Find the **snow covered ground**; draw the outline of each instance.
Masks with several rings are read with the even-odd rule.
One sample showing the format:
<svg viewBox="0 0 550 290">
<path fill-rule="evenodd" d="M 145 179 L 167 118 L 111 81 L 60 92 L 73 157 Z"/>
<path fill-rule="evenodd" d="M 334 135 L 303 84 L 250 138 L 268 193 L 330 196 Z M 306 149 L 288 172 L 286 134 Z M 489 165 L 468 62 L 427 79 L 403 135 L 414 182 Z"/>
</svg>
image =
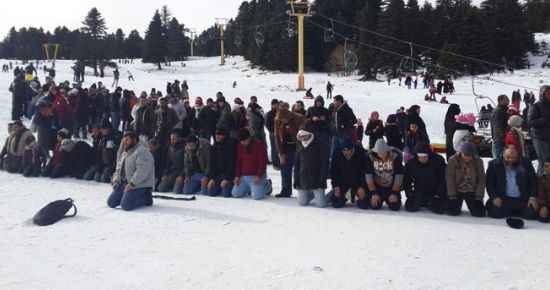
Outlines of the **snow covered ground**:
<svg viewBox="0 0 550 290">
<path fill-rule="evenodd" d="M 508 228 L 502 220 L 471 218 L 466 210 L 461 217 L 438 216 L 427 212 L 415 213 L 361 210 L 351 207 L 340 209 L 299 208 L 295 199 L 278 200 L 271 198 L 261 201 L 200 197 L 192 202 L 155 200 L 155 206 L 129 213 L 106 207 L 109 186 L 73 180 L 28 179 L 0 171 L 0 250 L 0 289 L 442 289 L 539 289 L 550 282 L 548 271 L 548 251 L 545 246 L 550 238 L 550 227 L 536 222 L 526 222 L 526 230 L 518 231 Z M 191 59 L 185 68 L 175 65 L 158 72 L 149 64 L 122 65 L 120 86 L 138 91 L 156 88 L 164 92 L 167 81 L 187 79 L 191 96 L 214 97 L 217 91 L 223 91 L 227 98 L 241 97 L 247 102 L 250 96 L 257 95 L 266 110 L 273 97 L 289 101 L 302 100 L 304 92 L 294 92 L 297 76 L 249 69 L 246 62 L 238 57 L 228 59 L 226 67 L 218 67 L 219 58 Z M 327 80 L 335 84 L 335 94 L 343 94 L 357 115 L 365 121 L 372 110 L 378 110 L 383 118 L 400 107 L 419 103 L 433 141 L 444 141 L 443 121 L 447 106 L 423 101 L 425 90 L 410 90 L 393 84 L 354 81 L 356 77 L 338 77 L 317 73 L 306 75 L 306 86 L 314 88 L 314 94 L 322 94 Z M 64 220 L 53 226 L 44 228 L 33 226 L 31 219 L 35 212 L 50 201 L 72 197 L 79 209 L 77 217 Z M 475 112 L 470 79 L 455 81 L 457 93 L 448 97 L 449 101 L 459 103 L 465 112 Z M 10 119 L 11 94 L 7 91 L 12 74 L 2 73 L 0 80 L 0 124 L 6 124 Z M 517 72 L 514 76 L 494 75 L 496 79 L 537 89 L 550 78 Z M 476 91 L 493 98 L 502 93 L 509 94 L 517 88 L 488 81 L 476 81 Z M 57 61 L 58 80 L 72 79 L 69 61 Z M 280 176 L 269 167 L 268 174 L 273 180 L 276 194 L 280 188 Z M 127 70 L 133 72 L 136 82 L 129 82 L 125 79 Z M 85 86 L 99 80 L 88 75 Z M 1 129 L 0 141 L 3 145 L 7 133 Z M 112 79 L 108 76 L 103 82 L 110 86 Z M 540 73 L 539 65 L 530 72 Z M 234 81 L 238 83 L 237 89 L 231 88 Z M 305 100 L 307 107 L 313 102 Z"/>
</svg>

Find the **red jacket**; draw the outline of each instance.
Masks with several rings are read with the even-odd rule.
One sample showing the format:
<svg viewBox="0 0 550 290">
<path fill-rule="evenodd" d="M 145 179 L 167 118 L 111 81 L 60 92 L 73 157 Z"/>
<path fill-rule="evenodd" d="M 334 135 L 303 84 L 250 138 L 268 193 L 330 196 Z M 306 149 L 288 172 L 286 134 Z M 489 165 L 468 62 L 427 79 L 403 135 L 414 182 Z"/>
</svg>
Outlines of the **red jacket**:
<svg viewBox="0 0 550 290">
<path fill-rule="evenodd" d="M 60 123 L 64 124 L 65 121 L 73 118 L 74 110 L 74 108 L 68 103 L 68 99 L 67 99 L 62 95 L 57 95 L 55 100 L 53 104 L 53 109 L 58 118 L 60 122 Z"/>
<path fill-rule="evenodd" d="M 523 156 L 523 152 L 522 147 L 525 145 L 520 144 L 520 141 L 517 135 L 512 133 L 511 131 L 508 131 L 505 136 L 505 145 L 515 145 L 516 149 L 517 149 L 520 156 Z"/>
<path fill-rule="evenodd" d="M 267 159 L 266 149 L 264 144 L 259 141 L 255 141 L 252 139 L 250 144 L 251 148 L 250 153 L 245 146 L 240 143 L 237 148 L 237 155 L 236 170 L 235 177 L 248 176 L 255 176 L 262 177 L 266 173 Z"/>
<path fill-rule="evenodd" d="M 57 142 L 54 149 L 52 160 L 51 159 L 53 167 L 60 165 L 63 157 L 64 152 L 61 149 L 61 144 L 58 142 Z"/>
</svg>

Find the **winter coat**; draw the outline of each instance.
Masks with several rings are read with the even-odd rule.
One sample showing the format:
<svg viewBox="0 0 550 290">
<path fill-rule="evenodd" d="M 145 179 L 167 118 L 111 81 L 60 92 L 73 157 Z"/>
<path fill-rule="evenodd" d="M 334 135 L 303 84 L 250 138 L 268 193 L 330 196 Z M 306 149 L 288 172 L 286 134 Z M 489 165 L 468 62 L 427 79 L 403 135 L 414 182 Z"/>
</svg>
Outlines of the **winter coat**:
<svg viewBox="0 0 550 290">
<path fill-rule="evenodd" d="M 525 158 L 519 158 L 517 162 L 517 167 L 516 183 L 518 186 L 521 194 L 521 198 L 526 200 L 530 198 L 538 198 L 538 179 L 534 168 L 530 160 Z M 498 197 L 502 198 L 506 196 L 507 179 L 507 175 L 505 167 L 505 163 L 503 157 L 500 157 L 489 162 L 487 173 L 486 184 L 487 192 L 490 198 Z"/>
<path fill-rule="evenodd" d="M 193 151 L 186 147 L 184 155 L 184 166 L 185 176 L 189 177 L 196 173 L 201 173 L 206 175 L 210 170 L 211 146 L 208 140 L 199 138 L 199 144 L 196 150 Z M 195 168 L 193 166 L 193 158 L 196 157 L 198 162 L 200 172 L 194 172 Z"/>
<path fill-rule="evenodd" d="M 201 111 L 199 114 L 199 119 L 203 126 L 204 130 L 207 130 L 207 132 L 211 133 L 215 132 L 216 126 L 217 121 L 218 123 L 219 116 L 219 112 L 214 110 L 213 107 L 207 106 L 205 106 Z"/>
<path fill-rule="evenodd" d="M 229 126 L 231 114 L 231 109 L 228 103 L 224 103 L 224 106 L 219 108 L 220 116 L 220 117 L 216 125 L 217 130 L 219 128 L 229 129 Z"/>
<path fill-rule="evenodd" d="M 456 152 L 459 152 L 464 144 L 471 141 L 470 140 L 474 137 L 473 136 L 472 132 L 476 131 L 474 127 L 467 125 L 468 124 L 457 123 L 455 128 L 456 128 L 455 132 L 453 136 L 453 147 Z"/>
<path fill-rule="evenodd" d="M 153 155 L 143 146 L 137 144 L 132 148 L 122 153 L 121 157 L 119 158 L 113 178 L 113 184 L 120 184 L 122 176 L 122 170 L 124 170 L 124 175 L 128 183 L 133 184 L 135 188 L 155 188 L 155 171 Z"/>
<path fill-rule="evenodd" d="M 120 109 L 121 95 L 120 93 L 112 93 L 114 94 L 110 94 L 107 99 L 109 111 L 119 113 L 121 108 Z"/>
<path fill-rule="evenodd" d="M 46 164 L 47 159 L 44 152 L 39 146 L 32 148 L 26 148 L 24 152 L 23 163 L 25 166 L 38 167 L 44 167 Z"/>
<path fill-rule="evenodd" d="M 538 197 L 538 201 L 539 207 L 550 207 L 550 175 L 545 174 L 545 175 L 539 177 L 538 180 L 538 190 L 539 194 Z"/>
<path fill-rule="evenodd" d="M 238 107 L 237 107 L 231 112 L 229 121 L 229 125 L 228 127 L 230 132 L 235 132 L 242 128 L 247 127 L 248 125 L 248 121 L 246 117 L 246 110 L 244 107 L 240 106 Z"/>
<path fill-rule="evenodd" d="M 168 142 L 171 133 L 174 126 L 176 125 L 178 118 L 174 110 L 167 107 L 165 108 L 160 107 L 155 111 L 156 117 L 156 124 L 155 139 L 164 142 Z"/>
<path fill-rule="evenodd" d="M 277 113 L 275 119 L 274 132 L 276 148 L 279 155 L 285 155 L 285 144 L 297 144 L 297 137 L 296 137 L 300 127 L 304 120 L 303 116 L 299 114 L 291 112 L 283 108 L 280 108 Z M 285 136 L 288 138 L 285 141 Z"/>
<path fill-rule="evenodd" d="M 175 125 L 173 129 L 181 129 L 183 120 L 187 117 L 187 113 L 183 106 L 181 102 L 180 103 L 179 101 L 174 104 L 170 103 L 169 105 L 168 103 L 168 108 L 172 109 L 175 113 L 177 117 L 176 125 Z"/>
<path fill-rule="evenodd" d="M 69 103 L 67 98 L 62 95 L 58 95 L 55 100 L 53 104 L 53 111 L 57 118 L 58 122 L 62 127 L 72 132 L 74 124 L 75 118 L 74 109 Z"/>
<path fill-rule="evenodd" d="M 266 174 L 267 157 L 265 144 L 257 140 L 251 139 L 250 143 L 247 147 L 240 143 L 237 146 L 237 157 L 236 162 L 235 177 L 248 176 L 254 176 L 261 177 Z"/>
<path fill-rule="evenodd" d="M 145 135 L 150 138 L 154 137 L 155 133 L 156 125 L 156 116 L 154 110 L 149 106 L 144 106 L 146 107 L 141 107 L 136 110 L 136 117 L 134 121 L 135 122 L 134 127 L 135 132 L 140 135 Z"/>
<path fill-rule="evenodd" d="M 120 100 L 120 117 L 122 121 L 124 121 L 129 122 L 133 120 L 131 113 L 132 109 L 131 104 L 132 102 L 131 97 L 128 93 L 128 95 L 124 95 Z"/>
<path fill-rule="evenodd" d="M 407 123 L 407 114 L 404 112 L 399 112 L 397 113 L 396 113 L 398 120 L 399 131 L 404 132 L 408 130 Z"/>
<path fill-rule="evenodd" d="M 236 140 L 226 137 L 220 142 L 215 142 L 211 149 L 210 163 L 209 170 L 207 173 L 208 179 L 213 179 L 223 175 L 225 180 L 231 181 L 234 179 L 236 162 L 237 145 Z"/>
<path fill-rule="evenodd" d="M 99 147 L 98 148 L 101 155 L 102 168 L 108 168 L 114 171 L 116 164 L 117 154 L 121 141 L 121 135 L 118 131 L 112 130 L 109 135 L 103 135 L 99 143 Z"/>
<path fill-rule="evenodd" d="M 311 119 L 314 117 L 325 117 L 324 121 L 319 120 L 317 121 L 310 121 L 313 126 L 313 133 L 316 137 L 320 135 L 327 135 L 329 132 L 330 117 L 330 113 L 328 109 L 324 107 L 324 101 L 323 97 L 318 96 L 315 100 L 314 105 L 307 110 L 306 118 Z M 315 104 L 320 101 L 323 102 L 323 106 L 319 107 L 315 106 Z"/>
<path fill-rule="evenodd" d="M 493 141 L 495 143 L 505 143 L 505 137 L 507 126 L 507 118 L 508 120 L 507 111 L 507 107 L 499 105 L 493 112 L 491 116 L 491 129 Z"/>
<path fill-rule="evenodd" d="M 261 114 L 253 112 L 247 112 L 247 117 L 249 125 L 250 133 L 251 137 L 255 138 L 265 143 L 266 142 L 266 138 L 264 128 L 264 118 Z"/>
<path fill-rule="evenodd" d="M 22 102 L 26 100 L 28 91 L 27 89 L 28 85 L 26 84 L 25 80 L 20 78 L 16 78 L 12 84 L 9 90 L 13 93 L 12 94 L 13 99 L 20 100 L 18 101 Z"/>
<path fill-rule="evenodd" d="M 266 114 L 265 119 L 265 125 L 269 132 L 269 133 L 274 134 L 274 122 L 277 111 L 272 109 Z"/>
<path fill-rule="evenodd" d="M 430 141 L 428 136 L 422 131 L 419 128 L 416 133 L 408 132 L 405 138 L 405 145 L 409 150 L 410 153 L 414 153 L 413 151 L 416 146 L 419 142 L 425 142 L 430 145 Z"/>
<path fill-rule="evenodd" d="M 448 109 L 447 113 L 445 117 L 444 126 L 445 130 L 445 134 L 450 136 L 454 136 L 454 135 L 456 128 L 457 123 L 455 117 L 457 115 L 459 115 L 461 111 L 459 106 L 456 104 L 451 104 Z"/>
<path fill-rule="evenodd" d="M 528 122 L 531 127 L 531 137 L 536 138 L 542 140 L 546 142 L 550 142 L 550 102 L 545 100 L 542 91 L 539 101 L 530 107 L 528 117 Z"/>
<path fill-rule="evenodd" d="M 406 131 L 410 131 L 410 124 L 414 123 L 418 125 L 418 131 L 420 131 L 424 133 L 425 135 L 429 135 L 427 133 L 426 126 L 423 120 L 416 112 L 412 111 L 410 111 L 406 119 Z"/>
<path fill-rule="evenodd" d="M 329 151 L 327 147 L 322 144 L 319 139 L 315 138 L 307 148 L 299 141 L 296 152 L 296 156 L 294 166 L 294 188 L 301 190 L 315 190 L 321 188 L 326 189 L 327 185 L 326 180 L 327 180 Z"/>
<path fill-rule="evenodd" d="M 181 142 L 175 145 L 171 145 L 168 149 L 166 161 L 162 175 L 165 176 L 175 175 L 176 176 L 185 176 L 185 165 L 184 158 L 186 149 L 184 144 L 185 143 Z"/>
<path fill-rule="evenodd" d="M 154 169 L 155 179 L 159 179 L 163 176 L 167 161 L 167 151 L 168 151 L 165 146 L 159 145 L 159 146 L 156 151 L 151 151 L 154 161 Z"/>
<path fill-rule="evenodd" d="M 334 114 L 334 118 L 332 120 L 333 126 L 333 130 L 334 135 L 340 138 L 347 135 L 351 135 L 351 130 L 353 130 L 354 126 L 357 122 L 356 116 L 345 101 L 340 107 L 335 110 Z"/>
<path fill-rule="evenodd" d="M 427 164 L 420 163 L 417 157 L 410 159 L 405 166 L 403 186 L 407 197 L 409 197 L 414 193 L 433 194 L 439 197 L 445 197 L 447 189 L 446 186 L 445 174 L 446 166 L 445 159 L 439 155 L 431 153 L 428 158 L 430 159 Z"/>
<path fill-rule="evenodd" d="M 457 187 L 459 183 L 464 178 L 467 173 L 465 171 L 465 162 L 460 153 L 458 153 L 449 158 L 446 170 L 447 193 L 449 199 L 456 199 L 457 195 Z M 483 200 L 485 192 L 485 183 L 486 177 L 483 162 L 479 156 L 475 156 L 470 164 L 471 168 L 469 177 L 473 182 L 476 198 L 478 200 Z"/>
<path fill-rule="evenodd" d="M 386 126 L 384 130 L 384 133 L 386 137 L 386 141 L 387 145 L 394 147 L 400 150 L 403 150 L 403 145 L 402 136 L 399 128 L 396 124 L 390 123 L 386 123 Z"/>
<path fill-rule="evenodd" d="M 332 187 L 334 188 L 338 187 L 342 189 L 350 188 L 355 190 L 358 188 L 362 188 L 366 189 L 367 187 L 365 176 L 365 169 L 367 160 L 366 155 L 366 151 L 362 148 L 356 145 L 355 151 L 349 160 L 347 160 L 342 151 L 338 151 L 332 158 L 330 173 L 331 171 L 331 179 Z"/>
<path fill-rule="evenodd" d="M 88 95 L 84 92 L 82 92 L 79 96 L 76 102 L 75 110 L 76 118 L 79 124 L 86 124 L 88 121 L 89 114 L 90 108 L 90 100 Z"/>
<path fill-rule="evenodd" d="M 384 126 L 382 121 L 380 120 L 369 120 L 366 127 L 365 131 L 365 135 L 370 137 L 369 140 L 369 149 L 374 147 L 375 144 L 378 139 L 382 139 L 384 135 Z M 378 129 L 376 132 L 373 130 Z"/>
<path fill-rule="evenodd" d="M 365 174 L 368 188 L 371 193 L 376 193 L 376 187 L 392 188 L 392 191 L 396 193 L 400 192 L 402 187 L 404 170 L 402 153 L 399 151 L 394 149 L 390 151 L 386 160 L 381 159 L 375 152 L 369 152 L 367 156 L 367 160 L 365 168 Z"/>
<path fill-rule="evenodd" d="M 37 126 L 43 128 L 50 128 L 53 116 L 52 107 L 52 103 L 49 97 L 45 96 L 37 100 L 34 117 L 33 118 L 33 123 Z"/>
<path fill-rule="evenodd" d="M 23 157 L 25 149 L 25 143 L 28 138 L 29 137 L 33 135 L 31 131 L 25 128 L 25 129 L 16 134 L 12 134 L 8 137 L 7 142 L 7 152 L 8 156 L 10 156 Z"/>
</svg>

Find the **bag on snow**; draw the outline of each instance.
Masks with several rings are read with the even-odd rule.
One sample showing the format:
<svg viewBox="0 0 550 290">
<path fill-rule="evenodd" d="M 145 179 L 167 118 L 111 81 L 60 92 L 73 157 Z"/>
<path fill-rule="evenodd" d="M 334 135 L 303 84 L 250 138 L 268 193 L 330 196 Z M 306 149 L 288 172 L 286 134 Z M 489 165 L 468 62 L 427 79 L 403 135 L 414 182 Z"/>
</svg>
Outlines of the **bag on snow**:
<svg viewBox="0 0 550 290">
<path fill-rule="evenodd" d="M 74 204 L 72 199 L 69 198 L 64 200 L 58 200 L 50 203 L 37 212 L 33 218 L 33 222 L 37 225 L 42 226 L 46 226 L 51 225 L 66 217 L 74 217 L 77 213 L 77 209 Z M 74 213 L 70 215 L 67 215 L 67 212 L 72 208 L 74 208 Z"/>
</svg>

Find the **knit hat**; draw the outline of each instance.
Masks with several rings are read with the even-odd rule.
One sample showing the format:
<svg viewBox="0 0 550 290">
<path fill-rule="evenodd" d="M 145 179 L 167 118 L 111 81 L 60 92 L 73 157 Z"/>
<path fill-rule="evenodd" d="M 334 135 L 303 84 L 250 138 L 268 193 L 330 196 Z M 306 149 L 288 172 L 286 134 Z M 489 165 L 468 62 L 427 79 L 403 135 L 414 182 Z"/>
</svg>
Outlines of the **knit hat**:
<svg viewBox="0 0 550 290">
<path fill-rule="evenodd" d="M 375 153 L 380 153 L 387 152 L 391 150 L 391 147 L 387 145 L 387 143 L 382 139 L 378 139 L 375 144 L 374 148 L 371 150 Z"/>
<path fill-rule="evenodd" d="M 512 115 L 508 120 L 508 125 L 511 127 L 517 128 L 521 128 L 523 123 L 523 118 L 518 115 Z"/>
<path fill-rule="evenodd" d="M 386 123 L 397 123 L 398 119 L 397 120 L 397 115 L 395 114 L 390 114 L 387 118 Z"/>
<path fill-rule="evenodd" d="M 517 108 L 513 105 L 509 105 L 507 112 L 508 116 L 519 115 L 520 113 Z"/>
<path fill-rule="evenodd" d="M 202 105 L 203 103 L 203 101 L 201 97 L 196 97 L 195 100 L 195 104 L 198 105 Z"/>
<path fill-rule="evenodd" d="M 465 154 L 464 155 L 469 157 L 477 155 L 478 153 L 477 146 L 470 142 L 466 143 L 465 143 L 461 149 L 461 153 Z"/>
<path fill-rule="evenodd" d="M 234 103 L 237 105 L 244 105 L 244 102 L 238 97 L 234 99 Z"/>
<path fill-rule="evenodd" d="M 73 140 L 69 139 L 63 139 L 61 143 L 61 148 L 63 151 L 70 152 L 72 151 L 75 145 L 75 142 Z"/>
<path fill-rule="evenodd" d="M 474 126 L 476 121 L 476 117 L 472 114 L 470 113 L 468 114 L 463 114 L 455 116 L 455 119 L 458 123 L 465 124 L 472 126 Z"/>
<path fill-rule="evenodd" d="M 277 99 L 273 99 L 271 102 L 271 104 L 272 106 L 276 104 L 279 104 L 279 101 Z"/>
<path fill-rule="evenodd" d="M 351 137 L 345 137 L 345 138 L 341 140 L 341 146 L 342 150 L 350 150 L 354 148 L 355 148 L 355 143 Z"/>
<path fill-rule="evenodd" d="M 374 116 L 379 116 L 379 113 L 377 111 L 373 111 L 372 113 L 371 111 L 370 119 L 374 119 L 376 117 Z"/>
<path fill-rule="evenodd" d="M 68 130 L 64 128 L 60 130 L 56 134 L 64 139 L 70 138 L 70 134 Z"/>
<path fill-rule="evenodd" d="M 417 143 L 414 149 L 418 157 L 425 157 L 430 155 L 431 151 L 429 146 L 426 142 L 422 141 Z"/>
<path fill-rule="evenodd" d="M 206 102 L 209 103 L 213 103 L 214 102 L 212 98 L 208 98 Z"/>
<path fill-rule="evenodd" d="M 246 128 L 242 128 L 238 130 L 238 136 L 240 141 L 246 140 L 250 138 L 251 137 L 250 134 L 249 130 Z"/>
</svg>

